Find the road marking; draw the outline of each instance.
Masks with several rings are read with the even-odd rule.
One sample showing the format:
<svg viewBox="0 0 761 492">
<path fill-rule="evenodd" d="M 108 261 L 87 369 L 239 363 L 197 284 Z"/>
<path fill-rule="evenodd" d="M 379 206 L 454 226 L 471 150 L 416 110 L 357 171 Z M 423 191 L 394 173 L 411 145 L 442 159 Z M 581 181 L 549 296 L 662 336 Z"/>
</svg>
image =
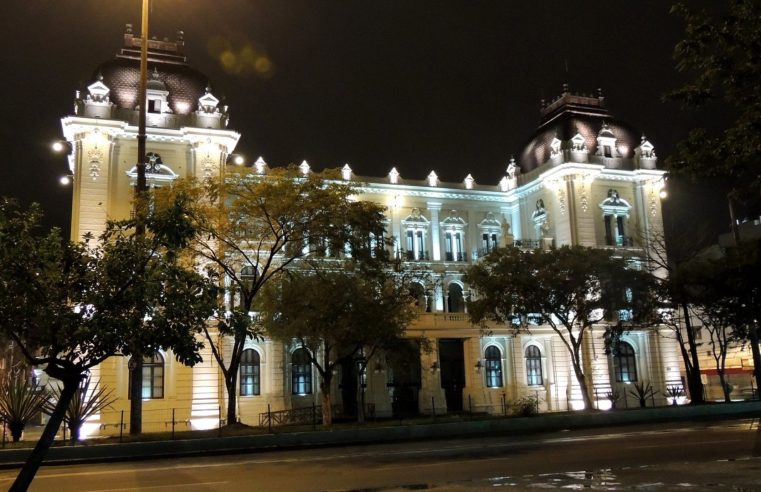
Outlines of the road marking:
<svg viewBox="0 0 761 492">
<path fill-rule="evenodd" d="M 730 439 L 728 440 L 722 440 L 700 441 L 691 442 L 690 445 L 710 445 L 723 443 L 740 442 L 745 442 L 741 439 Z M 633 449 L 658 448 L 666 446 L 670 444 L 675 445 L 681 446 L 684 444 L 675 442 L 673 443 L 662 443 L 654 445 L 627 446 L 628 448 Z"/>
<path fill-rule="evenodd" d="M 143 490 L 154 489 L 152 490 L 161 489 L 175 489 L 178 487 L 189 488 L 201 486 L 214 485 L 228 484 L 228 481 L 216 481 L 214 482 L 204 482 L 184 483 L 168 485 L 147 486 L 143 485 L 137 487 L 105 489 L 90 490 L 89 492 L 109 492 L 128 491 Z"/>
</svg>

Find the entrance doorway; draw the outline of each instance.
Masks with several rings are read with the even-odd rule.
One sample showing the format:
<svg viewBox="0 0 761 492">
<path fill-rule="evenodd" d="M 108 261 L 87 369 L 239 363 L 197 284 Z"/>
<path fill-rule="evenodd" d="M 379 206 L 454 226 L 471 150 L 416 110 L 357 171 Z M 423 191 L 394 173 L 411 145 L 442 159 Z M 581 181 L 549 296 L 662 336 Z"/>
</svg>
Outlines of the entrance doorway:
<svg viewBox="0 0 761 492">
<path fill-rule="evenodd" d="M 439 339 L 438 343 L 441 377 L 441 386 L 445 391 L 445 396 L 448 412 L 455 412 L 462 411 L 463 407 L 463 389 L 465 385 L 464 350 L 463 339 Z"/>
</svg>

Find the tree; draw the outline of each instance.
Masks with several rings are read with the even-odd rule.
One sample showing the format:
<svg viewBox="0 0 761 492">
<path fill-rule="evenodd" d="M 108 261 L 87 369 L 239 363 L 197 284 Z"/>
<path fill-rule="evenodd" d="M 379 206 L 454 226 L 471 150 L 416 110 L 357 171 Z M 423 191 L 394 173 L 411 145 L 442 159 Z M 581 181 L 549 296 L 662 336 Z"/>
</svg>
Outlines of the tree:
<svg viewBox="0 0 761 492">
<path fill-rule="evenodd" d="M 656 310 L 658 317 L 658 326 L 667 327 L 677 342 L 685 368 L 687 385 L 689 391 L 691 404 L 701 404 L 705 402 L 700 362 L 700 357 L 698 349 L 701 344 L 697 339 L 690 306 L 694 299 L 694 278 L 691 266 L 698 253 L 694 250 L 695 239 L 684 234 L 680 236 L 672 235 L 668 257 L 665 234 L 656 234 L 651 237 L 647 244 L 648 260 L 647 264 L 655 286 L 655 291 L 660 309 Z"/>
<path fill-rule="evenodd" d="M 359 271 L 342 262 L 338 265 L 325 265 L 300 271 L 290 270 L 279 284 L 270 284 L 262 297 L 261 312 L 264 325 L 271 336 L 286 343 L 294 341 L 309 354 L 309 361 L 319 374 L 323 425 L 332 425 L 332 411 L 331 388 L 334 370 L 339 366 L 354 365 L 357 377 L 358 421 L 364 421 L 364 394 L 361 381 L 369 360 L 380 350 L 392 344 L 403 336 L 408 325 L 417 314 L 410 295 L 411 277 L 406 274 L 387 270 Z"/>
<path fill-rule="evenodd" d="M 677 153 L 667 160 L 669 174 L 699 178 L 723 178 L 729 180 L 730 190 L 728 198 L 731 222 L 736 244 L 740 242 L 735 209 L 735 203 L 743 206 L 748 217 L 757 217 L 761 211 L 761 175 L 758 157 L 761 152 L 761 86 L 757 83 L 761 76 L 761 3 L 757 0 L 730 0 L 722 4 L 723 8 L 714 13 L 692 10 L 681 4 L 674 5 L 672 11 L 682 16 L 686 23 L 685 38 L 677 44 L 674 55 L 677 63 L 677 69 L 693 76 L 691 81 L 668 96 L 689 108 L 702 108 L 714 102 L 731 111 L 731 121 L 717 134 L 712 134 L 704 129 L 694 129 L 685 141 L 679 144 Z M 748 326 L 747 334 L 752 350 L 756 383 L 761 385 L 761 352 L 757 326 L 753 323 Z"/>
<path fill-rule="evenodd" d="M 332 171 L 303 175 L 297 167 L 271 169 L 265 177 L 247 168 L 229 173 L 223 182 L 206 182 L 202 188 L 192 184 L 188 185 L 197 196 L 195 218 L 201 233 L 191 246 L 200 259 L 218 272 L 228 289 L 218 325 L 218 333 L 232 340 L 231 349 L 226 353 L 216 345 L 213 333 L 205 326 L 203 331 L 223 375 L 227 392 L 227 424 L 237 423 L 237 388 L 241 359 L 247 339 L 261 337 L 261 329 L 252 315 L 259 292 L 270 282 L 277 281 L 294 261 L 307 257 L 335 257 L 354 241 L 374 239 L 383 244 L 382 230 L 369 231 L 368 227 L 382 222 L 382 209 L 366 202 L 356 202 L 351 198 L 355 191 L 349 184 L 335 180 L 339 173 Z"/>
<path fill-rule="evenodd" d="M 514 247 L 498 248 L 468 270 L 466 280 L 477 293 L 477 298 L 467 304 L 472 322 L 481 324 L 490 321 L 512 325 L 517 331 L 526 331 L 528 316 L 536 317 L 554 331 L 568 351 L 576 379 L 580 388 L 586 409 L 593 409 L 591 389 L 583 368 L 582 352 L 586 336 L 593 326 L 607 321 L 622 327 L 621 320 L 616 321 L 619 313 L 625 310 L 632 322 L 648 320 L 652 314 L 651 279 L 645 272 L 629 268 L 623 259 L 613 257 L 611 251 L 574 246 L 564 246 L 559 249 L 524 251 Z"/>
<path fill-rule="evenodd" d="M 760 204 L 761 175 L 758 171 L 758 157 L 761 147 L 761 90 L 758 81 L 761 77 L 761 4 L 756 0 L 729 0 L 713 13 L 692 10 L 680 3 L 671 9 L 686 21 L 685 38 L 677 44 L 674 54 L 677 69 L 690 75 L 692 79 L 682 87 L 670 93 L 668 97 L 689 108 L 702 108 L 714 103 L 730 110 L 732 119 L 724 129 L 714 135 L 703 129 L 694 129 L 687 139 L 679 145 L 678 152 L 666 161 L 671 174 L 702 178 L 728 177 L 732 191 L 732 198 L 746 206 L 749 212 L 757 212 Z"/>
<path fill-rule="evenodd" d="M 198 362 L 200 345 L 195 336 L 199 324 L 204 324 L 210 314 L 217 296 L 216 282 L 188 267 L 178 252 L 194 232 L 187 218 L 187 196 L 178 195 L 171 203 L 157 203 L 152 214 L 145 219 L 146 235 L 138 237 L 134 232 L 134 222 L 128 221 L 108 224 L 106 231 L 95 244 L 69 242 L 62 239 L 58 230 L 44 231 L 40 227 L 41 211 L 35 204 L 26 211 L 11 201 L 3 200 L 0 205 L 0 331 L 17 345 L 30 366 L 40 366 L 48 376 L 62 382 L 57 401 L 41 437 L 10 490 L 26 490 L 54 439 L 72 398 L 90 370 L 111 356 L 128 356 L 138 349 L 145 354 L 160 349 L 171 349 L 178 361 L 190 365 Z"/>
</svg>

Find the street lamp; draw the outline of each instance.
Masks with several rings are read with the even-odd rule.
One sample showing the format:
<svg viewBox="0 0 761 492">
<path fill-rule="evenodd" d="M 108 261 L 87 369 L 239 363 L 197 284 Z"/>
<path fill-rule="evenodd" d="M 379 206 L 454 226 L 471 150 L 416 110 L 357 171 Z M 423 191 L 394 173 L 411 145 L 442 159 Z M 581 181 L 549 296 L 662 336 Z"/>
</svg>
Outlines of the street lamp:
<svg viewBox="0 0 761 492">
<path fill-rule="evenodd" d="M 142 0 L 141 23 L 141 38 L 140 77 L 138 93 L 138 104 L 139 110 L 137 144 L 138 163 L 136 163 L 137 179 L 135 192 L 134 209 L 136 220 L 135 236 L 140 237 L 145 233 L 144 219 L 142 215 L 145 209 L 142 205 L 145 200 L 145 195 L 147 191 L 146 172 L 146 139 L 147 58 L 150 0 Z M 142 433 L 142 380 L 143 354 L 137 349 L 130 359 L 135 361 L 134 367 L 130 367 L 132 384 L 130 390 L 130 435 L 136 435 Z"/>
</svg>

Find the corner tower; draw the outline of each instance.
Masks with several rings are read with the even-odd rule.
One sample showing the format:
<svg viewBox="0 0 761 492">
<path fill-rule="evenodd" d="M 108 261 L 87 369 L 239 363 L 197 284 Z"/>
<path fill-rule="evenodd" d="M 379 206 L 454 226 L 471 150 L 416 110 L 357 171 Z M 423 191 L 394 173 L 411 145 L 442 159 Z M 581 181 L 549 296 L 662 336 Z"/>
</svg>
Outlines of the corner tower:
<svg viewBox="0 0 761 492">
<path fill-rule="evenodd" d="M 660 192 L 664 184 L 664 171 L 658 169 L 654 147 L 643 134 L 611 114 L 600 89 L 594 94 L 571 93 L 566 84 L 561 95 L 549 102 L 542 101 L 540 125 L 522 151 L 520 158 L 521 171 L 516 192 L 522 210 L 534 210 L 530 219 L 525 213 L 520 226 L 524 232 L 523 236 L 536 238 L 553 237 L 557 246 L 566 244 L 639 250 L 651 241 L 653 237 L 662 235 L 662 221 Z"/>
<path fill-rule="evenodd" d="M 123 46 L 114 58 L 99 65 L 86 89 L 75 93 L 74 114 L 61 119 L 64 136 L 70 145 L 69 165 L 73 178 L 73 193 L 71 238 L 79 241 L 86 233 L 101 234 L 107 220 L 129 217 L 132 208 L 133 190 L 136 181 L 139 68 L 141 38 L 133 35 L 132 28 L 128 23 L 124 36 Z M 174 40 L 148 40 L 147 131 L 147 153 L 149 160 L 146 171 L 148 187 L 164 186 L 179 177 L 196 177 L 201 179 L 222 176 L 228 155 L 232 153 L 240 137 L 237 132 L 227 129 L 228 111 L 212 93 L 207 77 L 187 64 L 182 30 Z"/>
</svg>

